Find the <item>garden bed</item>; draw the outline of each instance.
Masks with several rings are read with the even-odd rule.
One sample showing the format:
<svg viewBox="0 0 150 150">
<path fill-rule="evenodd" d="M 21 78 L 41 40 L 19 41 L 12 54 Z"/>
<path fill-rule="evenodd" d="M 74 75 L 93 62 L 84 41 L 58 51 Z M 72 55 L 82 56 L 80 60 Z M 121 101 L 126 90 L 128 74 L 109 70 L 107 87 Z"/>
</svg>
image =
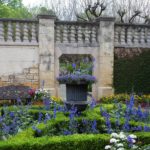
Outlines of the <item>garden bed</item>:
<svg viewBox="0 0 150 150">
<path fill-rule="evenodd" d="M 2 150 L 20 150 L 29 149 L 45 150 L 49 149 L 51 150 L 55 149 L 60 150 L 66 149 L 69 150 L 79 148 L 77 149 L 82 150 L 90 148 L 90 150 L 103 150 L 105 146 L 109 143 L 110 133 L 115 132 L 123 131 L 126 133 L 134 133 L 138 137 L 137 141 L 139 146 L 148 145 L 150 140 L 150 117 L 149 113 L 139 107 L 134 107 L 134 99 L 135 98 L 131 97 L 127 105 L 119 103 L 111 104 L 99 104 L 97 105 L 92 101 L 87 110 L 81 113 L 77 113 L 76 108 L 72 108 L 71 110 L 67 110 L 65 106 L 58 104 L 54 102 L 46 103 L 42 106 L 23 105 L 4 107 L 0 107 L 1 115 L 1 120 L 0 127 L 2 127 L 1 123 L 5 123 L 7 127 L 11 127 L 15 120 L 15 126 L 13 126 L 13 130 L 6 131 L 1 130 L 1 135 L 0 148 Z M 130 120 L 127 122 L 128 118 Z"/>
</svg>

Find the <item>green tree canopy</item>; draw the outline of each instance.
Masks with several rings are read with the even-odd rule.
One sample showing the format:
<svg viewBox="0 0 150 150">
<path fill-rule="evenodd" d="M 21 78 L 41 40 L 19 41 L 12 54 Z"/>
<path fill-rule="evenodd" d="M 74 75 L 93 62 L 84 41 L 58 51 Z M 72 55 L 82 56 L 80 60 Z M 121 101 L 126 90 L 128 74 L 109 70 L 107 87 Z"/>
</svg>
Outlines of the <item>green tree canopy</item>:
<svg viewBox="0 0 150 150">
<path fill-rule="evenodd" d="M 28 9 L 23 5 L 22 0 L 0 0 L 0 18 L 31 18 L 32 16 Z"/>
</svg>

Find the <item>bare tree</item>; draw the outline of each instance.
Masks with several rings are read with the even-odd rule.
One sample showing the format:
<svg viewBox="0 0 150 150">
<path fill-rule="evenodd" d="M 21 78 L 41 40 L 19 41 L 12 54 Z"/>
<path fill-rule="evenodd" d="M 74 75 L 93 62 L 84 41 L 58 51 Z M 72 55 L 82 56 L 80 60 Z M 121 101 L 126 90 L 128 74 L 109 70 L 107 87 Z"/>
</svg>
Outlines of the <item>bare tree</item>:
<svg viewBox="0 0 150 150">
<path fill-rule="evenodd" d="M 134 23 L 138 22 L 150 24 L 150 0 L 45 0 L 42 4 L 49 8 L 53 10 L 60 20 L 76 20 L 80 18 L 80 20 L 85 21 L 91 21 L 102 16 L 111 16 L 116 17 L 116 21 L 119 22 L 130 23 Z"/>
<path fill-rule="evenodd" d="M 148 23 L 150 11 L 150 1 L 148 0 L 113 0 L 114 10 L 113 10 L 115 15 L 118 22 L 120 22 L 124 23 L 124 22 L 128 23 L 132 23 L 143 22 Z"/>
</svg>

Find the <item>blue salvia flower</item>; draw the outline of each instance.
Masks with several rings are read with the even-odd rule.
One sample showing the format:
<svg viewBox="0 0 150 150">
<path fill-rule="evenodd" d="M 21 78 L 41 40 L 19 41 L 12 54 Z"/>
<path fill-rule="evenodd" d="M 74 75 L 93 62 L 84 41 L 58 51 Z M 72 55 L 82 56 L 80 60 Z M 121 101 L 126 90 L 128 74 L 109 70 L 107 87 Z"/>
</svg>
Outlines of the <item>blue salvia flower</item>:
<svg viewBox="0 0 150 150">
<path fill-rule="evenodd" d="M 74 62 L 72 65 L 73 70 L 74 69 L 76 69 L 76 64 Z"/>
<path fill-rule="evenodd" d="M 71 135 L 71 131 L 67 130 L 65 130 L 64 133 L 64 135 Z"/>
<path fill-rule="evenodd" d="M 115 124 L 117 128 L 120 126 L 120 119 L 119 121 L 120 116 L 118 112 L 116 112 L 116 120 Z"/>
<path fill-rule="evenodd" d="M 100 115 L 104 116 L 103 115 L 103 108 L 104 107 L 100 106 Z"/>
<path fill-rule="evenodd" d="M 142 131 L 142 126 L 138 126 L 137 129 L 137 131 Z"/>
<path fill-rule="evenodd" d="M 56 118 L 57 108 L 56 110 L 56 105 L 54 105 L 53 116 L 54 120 Z"/>
<path fill-rule="evenodd" d="M 148 110 L 145 110 L 143 113 L 143 119 L 148 120 L 149 119 L 149 115 L 150 115 Z"/>
<path fill-rule="evenodd" d="M 35 126 L 32 126 L 32 129 L 38 133 L 39 133 L 43 132 Z"/>
<path fill-rule="evenodd" d="M 9 115 L 12 119 L 15 115 L 14 112 L 10 112 Z"/>
<path fill-rule="evenodd" d="M 150 132 L 150 127 L 146 126 L 144 126 L 144 131 L 146 132 Z"/>
<path fill-rule="evenodd" d="M 132 147 L 133 145 L 133 139 L 129 136 L 128 135 L 127 140 L 129 144 L 129 147 Z"/>
<path fill-rule="evenodd" d="M 3 130 L 4 134 L 9 134 L 10 131 L 10 127 L 8 126 L 4 123 L 3 126 Z"/>
<path fill-rule="evenodd" d="M 106 132 L 110 134 L 112 130 L 111 127 L 110 116 L 107 112 L 103 112 L 103 117 L 105 117 L 105 122 L 107 130 L 108 131 Z"/>
<path fill-rule="evenodd" d="M 45 116 L 44 123 L 46 124 L 48 120 L 52 119 L 51 118 L 50 114 L 48 113 L 46 113 Z"/>
<path fill-rule="evenodd" d="M 45 109 L 48 110 L 50 109 L 50 105 L 51 103 L 49 99 L 48 98 L 44 98 L 44 101 L 43 99 L 44 103 Z"/>
<path fill-rule="evenodd" d="M 96 99 L 95 101 L 94 97 L 92 97 L 90 107 L 92 110 L 96 105 Z"/>
<path fill-rule="evenodd" d="M 132 109 L 134 105 L 134 96 L 133 94 L 130 98 L 129 106 L 129 110 L 133 110 Z"/>
<path fill-rule="evenodd" d="M 39 124 L 42 120 L 43 115 L 40 111 L 39 113 L 38 120 Z"/>
<path fill-rule="evenodd" d="M 143 116 L 142 109 L 141 111 L 141 106 L 139 104 L 137 111 L 137 116 L 139 120 L 142 120 Z"/>
<path fill-rule="evenodd" d="M 20 97 L 17 97 L 17 104 L 21 104 L 21 100 Z"/>
<path fill-rule="evenodd" d="M 97 121 L 95 119 L 92 123 L 92 127 L 91 130 L 92 128 L 92 133 L 97 133 L 98 132 L 97 129 Z"/>
<path fill-rule="evenodd" d="M 124 125 L 123 126 L 123 130 L 125 131 L 129 131 L 130 129 L 129 122 L 130 121 L 126 120 Z"/>
</svg>

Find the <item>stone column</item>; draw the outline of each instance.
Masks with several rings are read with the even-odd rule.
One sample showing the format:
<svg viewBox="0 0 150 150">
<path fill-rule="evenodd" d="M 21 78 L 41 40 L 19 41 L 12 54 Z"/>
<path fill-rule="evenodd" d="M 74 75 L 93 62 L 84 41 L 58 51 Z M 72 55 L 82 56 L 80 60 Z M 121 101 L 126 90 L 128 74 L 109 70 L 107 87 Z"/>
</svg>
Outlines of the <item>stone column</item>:
<svg viewBox="0 0 150 150">
<path fill-rule="evenodd" d="M 103 96 L 107 96 L 113 94 L 114 90 L 113 89 L 113 75 L 114 57 L 114 20 L 116 19 L 112 18 L 102 18 L 100 19 L 99 36 L 99 41 L 100 45 L 99 50 L 99 70 L 98 87 L 98 96 L 99 98 Z"/>
<path fill-rule="evenodd" d="M 41 88 L 44 81 L 44 89 L 46 89 L 50 91 L 51 95 L 56 95 L 55 84 L 56 80 L 55 73 L 54 56 L 55 42 L 54 34 L 55 34 L 54 28 L 55 22 L 55 18 L 54 16 L 46 15 L 40 15 L 38 16 L 39 22 L 39 59 L 40 57 L 39 64 L 39 70 L 40 84 L 41 82 L 40 86 Z"/>
</svg>

